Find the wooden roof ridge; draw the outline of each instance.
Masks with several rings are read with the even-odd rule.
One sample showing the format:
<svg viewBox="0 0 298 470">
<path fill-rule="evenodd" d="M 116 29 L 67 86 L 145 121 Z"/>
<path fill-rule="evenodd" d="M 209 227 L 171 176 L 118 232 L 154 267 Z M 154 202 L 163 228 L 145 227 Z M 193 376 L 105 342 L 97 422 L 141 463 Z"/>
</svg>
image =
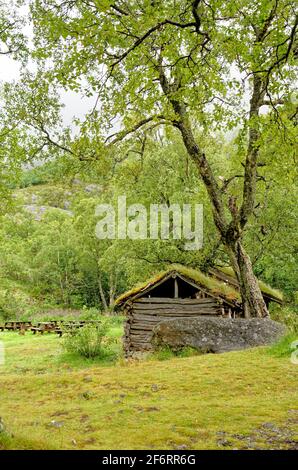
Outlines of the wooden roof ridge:
<svg viewBox="0 0 298 470">
<path fill-rule="evenodd" d="M 167 270 L 160 273 L 151 279 L 144 283 L 131 289 L 118 297 L 116 300 L 116 305 L 121 305 L 125 303 L 129 300 L 131 301 L 140 297 L 151 291 L 151 290 L 167 281 L 171 277 L 177 276 L 182 280 L 205 292 L 207 294 L 219 300 L 233 306 L 240 305 L 240 298 L 239 291 L 235 290 L 231 285 L 216 279 L 198 270 L 181 265 L 173 264 Z"/>
<path fill-rule="evenodd" d="M 221 280 L 225 282 L 227 282 L 238 288 L 239 288 L 239 284 L 238 280 L 230 275 L 226 274 L 216 267 L 209 269 L 209 273 L 215 276 Z"/>
</svg>

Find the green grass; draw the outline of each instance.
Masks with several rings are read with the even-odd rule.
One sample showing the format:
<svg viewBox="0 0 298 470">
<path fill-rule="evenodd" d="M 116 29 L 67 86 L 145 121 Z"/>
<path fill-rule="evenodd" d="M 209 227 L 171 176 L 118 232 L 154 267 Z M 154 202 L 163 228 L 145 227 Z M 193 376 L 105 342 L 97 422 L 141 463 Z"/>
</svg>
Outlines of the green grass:
<svg viewBox="0 0 298 470">
<path fill-rule="evenodd" d="M 154 352 L 149 354 L 147 357 L 149 359 L 162 361 L 163 360 L 168 360 L 177 357 L 190 357 L 196 355 L 201 355 L 198 351 L 191 347 L 187 347 L 180 349 L 182 350 L 175 351 L 171 348 L 166 346 Z"/>
<path fill-rule="evenodd" d="M 250 350 L 214 355 L 193 355 L 189 357 L 174 357 L 170 355 L 162 361 L 152 358 L 142 361 L 107 360 L 98 362 L 67 355 L 62 351 L 60 338 L 53 335 L 33 336 L 30 332 L 24 336 L 9 332 L 0 334 L 0 340 L 4 342 L 6 349 L 6 364 L 0 367 L 0 415 L 4 421 L 7 432 L 0 434 L 0 449 L 219 449 L 244 448 L 248 447 L 273 448 L 288 448 L 289 437 L 280 443 L 280 431 L 277 444 L 268 438 L 262 426 L 269 426 L 266 432 L 271 432 L 271 426 L 290 432 L 292 441 L 297 438 L 297 403 L 297 365 L 292 364 L 288 355 L 276 357 L 270 348 L 257 348 Z M 121 333 L 121 327 L 115 325 L 109 333 L 118 337 Z"/>
<path fill-rule="evenodd" d="M 117 339 L 115 343 L 110 346 L 103 357 L 91 359 L 84 358 L 77 354 L 65 352 L 63 345 L 63 339 L 54 334 L 34 335 L 29 331 L 22 337 L 18 333 L 10 332 L 0 333 L 0 341 L 4 339 L 5 347 L 5 366 L 0 366 L 1 373 L 20 373 L 24 374 L 29 373 L 42 374 L 50 372 L 55 372 L 58 368 L 67 370 L 71 368 L 87 368 L 96 364 L 103 366 L 107 366 L 117 361 L 122 352 L 121 337 L 123 333 L 123 328 L 121 325 L 111 326 L 106 335 Z"/>
</svg>

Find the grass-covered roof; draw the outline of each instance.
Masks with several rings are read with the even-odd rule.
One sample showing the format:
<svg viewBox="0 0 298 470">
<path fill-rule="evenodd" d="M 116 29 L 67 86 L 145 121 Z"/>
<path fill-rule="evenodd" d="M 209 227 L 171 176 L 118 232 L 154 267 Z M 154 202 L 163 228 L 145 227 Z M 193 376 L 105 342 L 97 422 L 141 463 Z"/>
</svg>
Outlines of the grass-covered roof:
<svg viewBox="0 0 298 470">
<path fill-rule="evenodd" d="M 234 287 L 211 276 L 209 276 L 198 270 L 178 264 L 173 264 L 166 270 L 160 272 L 148 280 L 137 285 L 120 296 L 116 301 L 116 305 L 122 304 L 130 298 L 132 298 L 140 294 L 144 291 L 146 291 L 164 278 L 168 276 L 171 272 L 175 272 L 189 279 L 200 287 L 204 288 L 214 295 L 233 302 L 240 301 L 240 294 Z"/>
<path fill-rule="evenodd" d="M 172 264 L 165 270 L 158 273 L 144 282 L 140 283 L 131 289 L 119 296 L 116 300 L 116 305 L 121 305 L 131 298 L 138 296 L 152 287 L 161 281 L 172 273 L 177 273 L 193 282 L 200 287 L 210 292 L 210 294 L 223 299 L 229 302 L 238 303 L 242 300 L 238 288 L 228 282 L 218 279 L 212 275 L 208 275 L 199 270 L 188 267 L 178 264 Z M 262 292 L 282 302 L 283 298 L 282 293 L 259 280 L 259 284 Z M 221 267 L 216 269 L 218 269 L 227 275 L 236 278 L 235 274 L 232 268 L 228 267 Z"/>
<path fill-rule="evenodd" d="M 264 282 L 260 280 L 258 280 L 259 286 L 263 294 L 266 294 L 274 299 L 276 299 L 281 302 L 283 301 L 283 296 L 282 292 L 277 289 L 272 288 L 271 286 Z M 217 267 L 218 270 L 227 275 L 236 279 L 236 275 L 234 271 L 231 267 L 227 266 L 228 267 Z"/>
</svg>

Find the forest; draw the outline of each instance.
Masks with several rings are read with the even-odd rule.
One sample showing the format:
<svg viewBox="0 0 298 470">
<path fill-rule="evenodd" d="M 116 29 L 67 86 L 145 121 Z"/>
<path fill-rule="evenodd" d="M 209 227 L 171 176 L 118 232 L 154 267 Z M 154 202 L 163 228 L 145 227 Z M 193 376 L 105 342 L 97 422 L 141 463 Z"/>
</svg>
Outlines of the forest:
<svg viewBox="0 0 298 470">
<path fill-rule="evenodd" d="M 159 405 L 153 397 L 148 406 L 141 386 L 155 387 L 159 369 L 163 378 L 157 389 L 170 382 L 171 404 L 176 401 L 174 385 L 184 388 L 173 369 L 184 361 L 189 373 L 187 410 L 191 414 L 193 388 L 198 386 L 194 372 L 197 360 L 214 374 L 217 366 L 222 367 L 222 382 L 215 385 L 223 404 L 226 391 L 225 373 L 238 377 L 245 362 L 240 408 L 246 407 L 252 413 L 239 432 L 250 432 L 256 444 L 246 443 L 246 448 L 298 448 L 294 437 L 264 442 L 260 430 L 266 420 L 270 421 L 270 404 L 264 398 L 255 414 L 250 407 L 249 384 L 257 367 L 268 367 L 268 379 L 260 375 L 252 396 L 261 398 L 267 380 L 270 389 L 284 372 L 286 383 L 277 390 L 272 419 L 283 437 L 287 413 L 294 408 L 295 397 L 290 357 L 298 330 L 298 217 L 297 152 L 298 94 L 297 90 L 298 16 L 294 1 L 280 0 L 184 0 L 180 1 L 124 0 L 0 0 L 0 326 L 16 321 L 37 324 L 48 321 L 102 321 L 105 325 L 99 334 L 107 355 L 96 359 L 78 357 L 73 345 L 61 353 L 58 336 L 0 331 L 0 341 L 7 349 L 2 388 L 7 408 L 0 409 L 0 449 L 99 448 L 164 448 L 187 449 L 242 446 L 234 442 L 238 427 L 235 410 L 226 410 L 232 421 L 226 436 L 216 441 L 214 433 L 221 431 L 222 414 L 216 415 L 211 426 L 206 404 L 198 433 L 192 442 L 190 429 L 194 425 L 180 415 L 171 439 L 165 429 L 177 413 L 170 404 L 166 418 L 158 418 Z M 286 326 L 288 335 L 275 347 L 225 354 L 212 360 L 213 355 L 202 356 L 188 349 L 179 353 L 161 350 L 140 365 L 140 379 L 135 369 L 127 371 L 122 351 L 123 313 L 117 306 L 118 297 L 175 264 L 208 273 L 215 268 L 232 269 L 238 284 L 243 316 L 247 320 L 269 318 Z M 119 417 L 112 427 L 119 439 L 115 444 L 108 430 L 104 441 L 100 441 L 101 420 L 110 419 L 95 413 L 90 438 L 83 440 L 78 429 L 72 427 L 73 438 L 55 436 L 41 438 L 35 429 L 30 442 L 19 430 L 25 422 L 23 415 L 17 423 L 9 404 L 9 391 L 20 373 L 28 380 L 25 396 L 31 386 L 38 400 L 38 374 L 50 374 L 55 388 L 59 367 L 65 368 L 65 374 L 100 374 L 99 383 L 80 394 L 90 394 L 84 414 L 92 414 L 93 396 L 98 396 L 106 367 L 121 393 L 121 382 L 135 383 L 144 409 L 156 408 L 154 423 L 162 427 L 153 441 L 151 425 L 144 420 L 135 440 L 119 438 L 123 424 Z M 143 205 L 149 212 L 151 204 L 159 204 L 168 209 L 175 205 L 203 205 L 203 244 L 199 250 L 185 250 L 185 238 L 175 237 L 175 224 L 169 215 L 170 233 L 168 238 L 139 236 L 132 240 L 126 237 L 98 238 L 96 228 L 99 218 L 98 207 L 117 206 L 117 201 L 125 195 L 127 204 Z M 266 304 L 258 280 L 282 293 L 283 302 Z M 1 431 L 1 416 L 18 437 Z M 240 364 L 233 370 L 229 354 L 239 354 Z M 67 376 L 66 383 L 80 383 L 81 375 Z M 128 425 L 132 432 L 137 424 L 128 412 Z M 68 393 L 67 412 L 71 414 L 72 391 Z M 41 399 L 50 400 L 43 383 Z M 168 373 L 162 360 L 173 361 Z M 42 357 L 37 358 L 39 341 L 43 350 Z M 127 383 L 123 393 L 132 399 Z M 110 407 L 107 390 L 105 406 Z M 147 378 L 146 366 L 153 378 Z M 128 223 L 134 217 L 126 215 Z"/>
<path fill-rule="evenodd" d="M 96 310 L 112 313 L 115 298 L 130 287 L 172 263 L 179 263 L 201 268 L 205 271 L 212 265 L 228 265 L 229 261 L 214 227 L 205 189 L 196 176 L 196 170 L 189 160 L 180 142 L 170 142 L 171 135 L 158 140 L 149 140 L 143 155 L 133 154 L 123 161 L 118 169 L 107 169 L 103 176 L 96 164 L 86 176 L 82 167 L 73 175 L 73 161 L 67 157 L 44 163 L 32 169 L 20 169 L 18 180 L 9 190 L 9 210 L 2 215 L 1 232 L 1 314 L 3 319 L 28 318 L 48 310 Z M 267 182 L 261 181 L 258 188 L 258 205 L 245 238 L 247 251 L 252 253 L 252 262 L 256 275 L 274 287 L 282 290 L 286 298 L 284 309 L 294 311 L 297 300 L 297 240 L 295 236 L 297 224 L 297 189 L 294 167 L 290 173 L 286 164 L 281 164 L 266 174 Z M 181 249 L 181 240 L 98 240 L 95 235 L 96 217 L 95 210 L 96 204 L 105 203 L 124 193 L 130 198 L 146 205 L 152 200 L 157 203 L 187 201 L 196 201 L 204 204 L 204 245 L 202 250 L 187 252 Z M 220 176 L 227 178 L 237 165 L 237 144 L 233 141 L 227 142 L 221 139 L 208 139 L 208 145 L 218 165 Z M 279 155 L 283 162 L 290 156 L 281 145 Z M 273 186 L 278 178 L 278 187 Z M 160 168 L 157 176 L 155 168 Z"/>
</svg>

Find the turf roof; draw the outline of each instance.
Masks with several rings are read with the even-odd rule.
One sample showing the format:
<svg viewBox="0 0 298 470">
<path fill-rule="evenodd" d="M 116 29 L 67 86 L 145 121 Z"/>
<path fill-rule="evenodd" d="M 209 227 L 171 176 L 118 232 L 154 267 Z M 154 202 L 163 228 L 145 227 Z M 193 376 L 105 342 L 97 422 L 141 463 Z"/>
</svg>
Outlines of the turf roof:
<svg viewBox="0 0 298 470">
<path fill-rule="evenodd" d="M 209 276 L 198 270 L 178 264 L 173 264 L 166 270 L 160 272 L 145 282 L 137 285 L 117 298 L 116 305 L 121 305 L 130 298 L 134 297 L 146 290 L 167 276 L 172 272 L 176 272 L 181 275 L 188 278 L 200 287 L 200 286 L 208 290 L 211 294 L 233 302 L 240 301 L 240 294 L 234 287 L 213 277 Z"/>
<path fill-rule="evenodd" d="M 230 302 L 237 303 L 241 301 L 239 290 L 227 282 L 219 280 L 213 276 L 208 275 L 199 270 L 188 267 L 178 264 L 172 264 L 165 270 L 158 273 L 146 281 L 141 283 L 119 296 L 116 300 L 116 305 L 120 305 L 124 303 L 129 299 L 135 297 L 153 286 L 167 276 L 172 272 L 176 272 L 181 275 L 189 279 L 200 287 L 207 289 L 212 294 Z M 259 285 L 263 293 L 268 295 L 280 301 L 284 300 L 281 292 L 272 288 L 267 284 L 259 280 Z M 236 275 L 231 267 L 216 267 L 225 274 L 236 279 Z"/>
<path fill-rule="evenodd" d="M 282 292 L 278 290 L 271 287 L 271 286 L 264 282 L 260 280 L 258 280 L 259 286 L 263 294 L 267 294 L 267 295 L 280 301 L 281 303 L 283 300 L 283 296 Z M 225 267 L 218 267 L 217 265 L 217 269 L 227 275 L 232 277 L 236 279 L 236 276 L 234 270 L 230 267 L 229 266 Z"/>
</svg>

